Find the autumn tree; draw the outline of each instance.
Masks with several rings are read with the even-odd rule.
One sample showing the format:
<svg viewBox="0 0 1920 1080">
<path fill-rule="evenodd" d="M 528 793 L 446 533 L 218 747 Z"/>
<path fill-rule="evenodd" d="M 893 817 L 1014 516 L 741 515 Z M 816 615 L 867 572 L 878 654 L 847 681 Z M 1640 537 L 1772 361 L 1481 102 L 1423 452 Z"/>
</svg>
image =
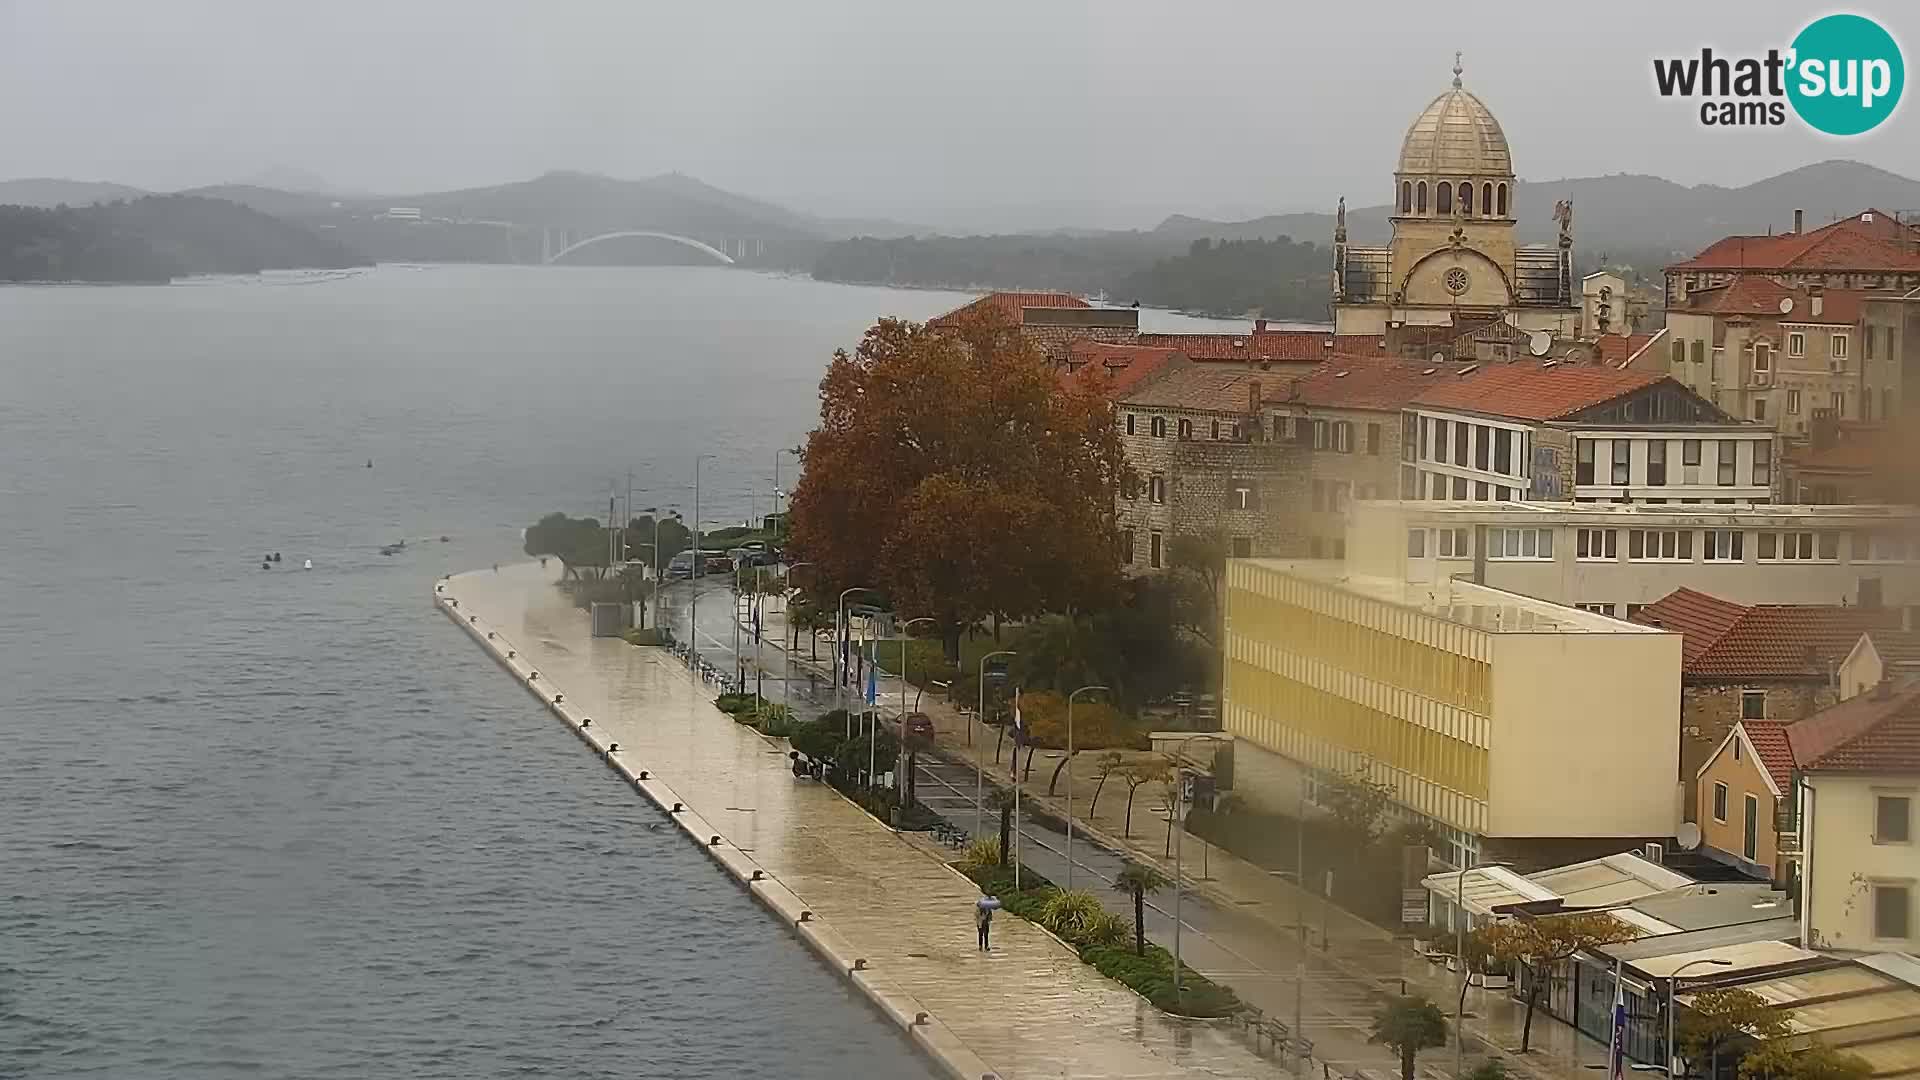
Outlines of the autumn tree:
<svg viewBox="0 0 1920 1080">
<path fill-rule="evenodd" d="M 1610 915 L 1602 913 L 1583 913 L 1496 924 L 1485 929 L 1484 941 L 1493 958 L 1503 963 L 1524 964 L 1528 971 L 1528 991 L 1520 1052 L 1528 1052 L 1533 1019 L 1542 988 L 1552 976 L 1554 969 L 1581 951 L 1629 940 L 1635 935 L 1632 929 Z"/>
<path fill-rule="evenodd" d="M 791 503 L 792 544 L 811 561 L 822 597 L 856 585 L 884 589 L 901 610 L 934 617 L 949 660 L 957 660 L 962 630 L 988 616 L 1027 618 L 1043 612 L 1098 607 L 1111 596 L 1119 580 L 1114 504 L 1125 463 L 1109 403 L 1091 388 L 1065 389 L 1043 358 L 1002 315 L 937 328 L 886 318 L 870 329 L 855 352 L 837 351 L 822 382 L 820 423 L 804 447 L 805 468 Z"/>
<path fill-rule="evenodd" d="M 1394 998 L 1384 1004 L 1372 1019 L 1369 1042 L 1386 1046 L 1395 1052 L 1400 1062 L 1401 1080 L 1414 1080 L 1415 1058 L 1421 1050 L 1441 1047 L 1447 1044 L 1449 1027 L 1446 1018 L 1432 1001 L 1419 994 Z"/>
<path fill-rule="evenodd" d="M 1137 792 L 1142 786 L 1164 782 L 1165 778 L 1171 774 L 1171 768 L 1166 758 L 1161 754 L 1144 755 L 1128 763 L 1119 774 L 1128 791 L 1123 822 L 1123 838 L 1130 838 L 1131 813 Z"/>
<path fill-rule="evenodd" d="M 1096 760 L 1094 768 L 1095 784 L 1087 812 L 1088 821 L 1095 820 L 1098 800 L 1106 782 L 1114 775 L 1124 769 L 1125 755 L 1117 751 L 1110 750 L 1102 753 Z"/>
<path fill-rule="evenodd" d="M 1122 714 L 1107 702 L 1085 700 L 1086 695 L 1072 706 L 1072 749 L 1074 754 L 1090 750 L 1104 750 L 1129 745 L 1133 737 Z M 1030 772 L 1033 747 L 1064 751 L 1068 744 L 1067 718 L 1068 712 L 1066 700 L 1056 691 L 1043 691 L 1022 696 L 1022 714 L 1028 729 L 1027 768 Z M 1060 775 L 1068 766 L 1071 755 L 1063 753 L 1050 778 L 1047 795 L 1054 796 Z"/>
<path fill-rule="evenodd" d="M 1875 1073 L 1873 1065 L 1860 1056 L 1840 1051 L 1816 1039 L 1802 1049 L 1794 1050 L 1792 1041 L 1777 1038 L 1761 1044 L 1742 1059 L 1739 1069 L 1740 1080 L 1866 1080 Z"/>
<path fill-rule="evenodd" d="M 1674 1019 L 1676 1057 L 1681 1060 L 1683 1077 L 1745 1039 L 1764 1041 L 1777 1039 L 1790 1033 L 1790 1011 L 1773 1007 L 1763 998 L 1747 990 L 1736 988 L 1716 988 L 1697 991 Z"/>
</svg>

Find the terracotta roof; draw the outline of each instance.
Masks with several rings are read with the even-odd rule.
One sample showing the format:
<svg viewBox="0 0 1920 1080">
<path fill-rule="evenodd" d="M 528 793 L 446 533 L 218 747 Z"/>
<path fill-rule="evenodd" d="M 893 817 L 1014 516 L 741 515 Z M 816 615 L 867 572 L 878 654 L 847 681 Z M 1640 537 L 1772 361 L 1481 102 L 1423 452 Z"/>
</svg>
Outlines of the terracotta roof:
<svg viewBox="0 0 1920 1080">
<path fill-rule="evenodd" d="M 1430 363 L 1372 356 L 1336 356 L 1321 363 L 1305 376 L 1281 383 L 1263 394 L 1264 401 L 1317 407 L 1365 410 L 1399 411 L 1439 381 L 1451 377 L 1472 364 L 1455 362 Z"/>
<path fill-rule="evenodd" d="M 1836 441 L 1820 449 L 1803 449 L 1793 455 L 1794 466 L 1803 473 L 1868 472 L 1902 460 L 1911 460 L 1911 453 L 1920 446 L 1915 444 L 1915 434 L 1912 430 L 1844 423 L 1839 426 Z"/>
<path fill-rule="evenodd" d="M 1787 727 L 1786 732 L 1796 763 L 1804 771 L 1877 772 L 1920 772 L 1920 686 L 1884 696 L 1872 690 L 1831 707 Z"/>
<path fill-rule="evenodd" d="M 1074 370 L 1060 372 L 1062 386 L 1101 384 L 1101 393 L 1110 400 L 1119 400 L 1181 356 L 1177 349 L 1103 343 L 1077 339 L 1069 345 L 1069 365 Z"/>
<path fill-rule="evenodd" d="M 1187 365 L 1170 370 L 1121 399 L 1127 404 L 1145 408 L 1173 408 L 1239 414 L 1251 413 L 1251 394 L 1255 384 L 1263 384 L 1262 373 L 1217 366 Z M 1267 374 L 1263 383 L 1274 383 L 1274 376 Z"/>
<path fill-rule="evenodd" d="M 1760 762 L 1783 793 L 1791 787 L 1796 763 L 1787 732 L 1787 725 L 1779 721 L 1765 720 L 1742 720 L 1739 725 L 1745 732 L 1748 741 Z"/>
<path fill-rule="evenodd" d="M 1875 650 L 1885 664 L 1909 664 L 1920 663 L 1920 632 L 1889 629 L 1877 629 L 1866 632 Z"/>
<path fill-rule="evenodd" d="M 1889 609 L 1818 605 L 1739 605 L 1684 587 L 1637 612 L 1632 621 L 1678 631 L 1683 634 L 1683 676 L 1718 680 L 1748 678 L 1785 679 L 1827 678 L 1830 665 L 1844 659 L 1865 631 L 1898 627 L 1899 613 Z"/>
<path fill-rule="evenodd" d="M 1350 355 L 1387 355 L 1384 339 L 1377 335 L 1338 335 L 1318 330 L 1265 330 L 1242 334 L 1225 333 L 1189 334 L 1144 333 L 1138 336 L 1138 343 L 1175 347 L 1194 361 L 1320 361 L 1335 353 Z"/>
<path fill-rule="evenodd" d="M 1759 271 L 1836 270 L 1879 271 L 1920 269 L 1920 255 L 1897 220 L 1881 211 L 1868 210 L 1806 233 L 1759 236 L 1731 236 L 1716 242 L 1691 259 L 1671 266 L 1667 270 L 1750 270 Z"/>
<path fill-rule="evenodd" d="M 1595 343 L 1596 358 L 1601 363 L 1615 368 L 1625 367 L 1630 360 L 1641 352 L 1658 334 L 1633 334 L 1627 335 L 1607 334 L 1600 337 Z"/>
<path fill-rule="evenodd" d="M 1642 608 L 1631 617 L 1630 621 L 1680 632 L 1683 636 L 1683 669 L 1706 651 L 1748 611 L 1747 607 L 1701 592 L 1683 587 Z"/>
<path fill-rule="evenodd" d="M 1544 421 L 1562 419 L 1669 379 L 1663 373 L 1581 365 L 1559 365 L 1548 368 L 1525 363 L 1488 366 L 1476 373 L 1430 389 L 1415 400 L 1414 404 L 1525 420 Z"/>
<path fill-rule="evenodd" d="M 1777 318 L 1784 322 L 1845 325 L 1858 323 L 1861 305 L 1866 298 L 1880 294 L 1864 290 L 1824 288 L 1819 295 L 1821 314 L 1813 314 L 1814 296 L 1811 290 L 1787 286 L 1766 277 L 1744 276 L 1727 285 L 1695 290 L 1687 296 L 1685 308 L 1688 312 Z M 1790 302 L 1790 310 L 1781 312 L 1782 301 Z"/>
<path fill-rule="evenodd" d="M 1054 292 L 993 292 L 930 320 L 928 325 L 940 325 L 990 311 L 998 312 L 1017 325 L 1022 322 L 1022 312 L 1027 308 L 1088 308 L 1093 306 L 1086 301 L 1070 294 Z"/>
</svg>

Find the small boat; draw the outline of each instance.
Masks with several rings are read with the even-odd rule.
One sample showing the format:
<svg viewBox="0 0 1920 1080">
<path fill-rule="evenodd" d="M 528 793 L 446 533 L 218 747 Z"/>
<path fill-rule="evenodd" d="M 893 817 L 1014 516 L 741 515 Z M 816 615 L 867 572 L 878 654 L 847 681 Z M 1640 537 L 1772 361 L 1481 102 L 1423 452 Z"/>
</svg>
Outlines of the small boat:
<svg viewBox="0 0 1920 1080">
<path fill-rule="evenodd" d="M 384 556 L 393 556 L 400 552 L 402 545 L 385 545 L 380 549 L 380 553 Z"/>
<path fill-rule="evenodd" d="M 313 567 L 313 563 L 310 558 L 305 560 L 304 559 L 303 570 L 311 570 Z"/>
</svg>

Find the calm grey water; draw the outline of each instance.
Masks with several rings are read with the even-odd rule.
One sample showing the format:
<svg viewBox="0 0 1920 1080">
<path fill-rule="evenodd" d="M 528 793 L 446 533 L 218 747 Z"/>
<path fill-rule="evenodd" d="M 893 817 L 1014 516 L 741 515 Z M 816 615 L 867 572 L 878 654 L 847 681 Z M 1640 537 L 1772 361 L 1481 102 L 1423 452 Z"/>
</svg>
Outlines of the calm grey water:
<svg viewBox="0 0 1920 1080">
<path fill-rule="evenodd" d="M 677 835 L 643 829 L 655 813 L 506 680 L 426 600 L 437 575 L 518 557 L 519 529 L 550 509 L 596 514 L 633 469 L 637 505 L 678 505 L 691 516 L 692 455 L 711 451 L 701 498 L 709 522 L 763 512 L 775 448 L 793 446 L 814 422 L 822 363 L 881 312 L 922 318 L 964 299 L 950 294 L 850 288 L 720 269 L 384 268 L 360 275 L 203 281 L 162 288 L 0 289 L 0 1013 L 0 1077 L 268 1077 L 927 1077 L 929 1065 Z M 408 551 L 385 559 L 379 545 L 403 537 Z"/>
</svg>

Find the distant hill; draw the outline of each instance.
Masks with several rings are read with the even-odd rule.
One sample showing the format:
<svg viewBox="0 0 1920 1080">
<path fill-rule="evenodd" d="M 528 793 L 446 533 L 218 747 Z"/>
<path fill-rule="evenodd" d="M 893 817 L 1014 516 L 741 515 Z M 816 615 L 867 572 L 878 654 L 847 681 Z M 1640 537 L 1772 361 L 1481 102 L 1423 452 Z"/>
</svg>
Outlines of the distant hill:
<svg viewBox="0 0 1920 1080">
<path fill-rule="evenodd" d="M 184 190 L 179 195 L 223 200 L 239 204 L 262 213 L 284 218 L 306 218 L 330 213 L 343 204 L 337 197 L 248 184 L 222 184 Z"/>
<path fill-rule="evenodd" d="M 58 178 L 25 178 L 0 181 L 0 205 L 11 205 L 47 208 L 63 205 L 79 207 L 119 199 L 135 199 L 150 193 L 144 190 L 116 183 L 96 181 L 80 181 Z"/>
<path fill-rule="evenodd" d="M 366 265 L 368 260 L 309 228 L 226 201 L 186 196 L 149 196 L 132 200 L 60 209 L 0 206 L 0 281 L 154 282 L 194 273 L 252 273 L 270 269 L 337 268 Z"/>
<path fill-rule="evenodd" d="M 1854 161 L 1831 160 L 1803 167 L 1741 187 L 1686 186 L 1656 177 L 1629 174 L 1544 181 L 1519 181 L 1514 192 L 1520 240 L 1531 243 L 1550 242 L 1556 234 L 1550 211 L 1555 201 L 1569 197 L 1575 202 L 1575 242 L 1582 250 L 1657 250 L 1676 255 L 1693 253 L 1727 234 L 1788 231 L 1795 208 L 1805 210 L 1808 228 L 1872 206 L 1891 212 L 1920 209 L 1920 182 Z M 1284 236 L 1326 245 L 1332 241 L 1333 213 L 1274 215 L 1241 222 L 1220 222 L 1181 216 L 1171 216 L 1153 230 L 1177 246 L 1199 239 L 1268 239 Z M 1348 209 L 1349 237 L 1357 244 L 1384 244 L 1391 236 L 1388 205 Z"/>
</svg>

